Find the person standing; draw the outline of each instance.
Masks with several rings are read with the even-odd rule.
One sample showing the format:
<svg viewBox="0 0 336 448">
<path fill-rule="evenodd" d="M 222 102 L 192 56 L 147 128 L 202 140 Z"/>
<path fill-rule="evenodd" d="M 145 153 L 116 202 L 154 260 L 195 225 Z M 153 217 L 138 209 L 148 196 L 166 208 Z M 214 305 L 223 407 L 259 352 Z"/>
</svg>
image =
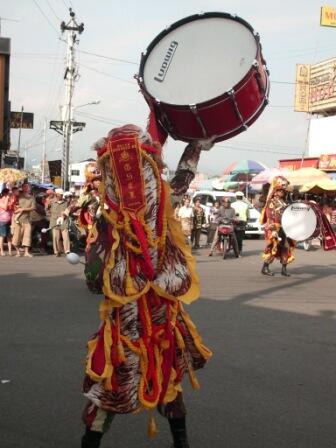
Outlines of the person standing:
<svg viewBox="0 0 336 448">
<path fill-rule="evenodd" d="M 265 238 L 267 242 L 263 255 L 264 263 L 261 271 L 262 275 L 271 276 L 275 275 L 270 271 L 269 266 L 275 259 L 279 259 L 282 266 L 281 275 L 288 277 L 291 275 L 287 272 L 287 264 L 294 260 L 294 251 L 295 243 L 290 239 L 286 237 L 281 225 L 281 219 L 283 212 L 288 205 L 285 199 L 288 189 L 289 183 L 287 179 L 282 176 L 276 176 L 273 180 L 266 203 L 265 208 L 263 209 L 260 221 L 265 225 Z"/>
<path fill-rule="evenodd" d="M 4 246 L 4 241 L 6 238 L 8 249 L 8 254 L 12 256 L 12 252 L 11 233 L 10 226 L 12 215 L 10 208 L 10 196 L 8 188 L 4 188 L 1 193 L 0 198 L 0 255 L 5 257 Z"/>
<path fill-rule="evenodd" d="M 242 256 L 243 246 L 243 239 L 244 241 L 246 227 L 249 216 L 249 206 L 244 200 L 243 202 L 244 194 L 238 190 L 236 193 L 236 201 L 232 203 L 232 207 L 235 211 L 238 222 L 235 226 L 235 232 L 238 245 L 239 255 Z"/>
<path fill-rule="evenodd" d="M 210 246 L 212 244 L 216 230 L 218 226 L 218 218 L 220 205 L 219 201 L 215 201 L 213 205 L 210 209 L 208 219 L 208 226 L 209 224 L 207 235 L 207 245 Z"/>
<path fill-rule="evenodd" d="M 14 207 L 14 212 L 12 220 L 12 230 L 13 236 L 12 243 L 16 250 L 16 256 L 20 258 L 20 247 L 22 246 L 24 249 L 24 257 L 32 257 L 32 254 L 30 252 L 32 231 L 31 218 L 31 213 L 36 207 L 35 199 L 30 193 L 30 188 L 28 183 L 22 185 L 22 189 L 18 196 L 16 204 Z"/>
<path fill-rule="evenodd" d="M 193 246 L 193 248 L 197 249 L 200 248 L 200 240 L 202 229 L 205 223 L 206 222 L 204 209 L 202 208 L 200 199 L 196 199 L 194 202 L 193 213 L 193 227 L 192 231 L 191 242 Z"/>
<path fill-rule="evenodd" d="M 68 205 L 67 201 L 63 197 L 63 189 L 59 188 L 55 190 L 55 200 L 51 203 L 50 210 L 50 227 L 52 228 L 53 244 L 54 255 L 58 257 L 61 256 L 62 248 L 66 254 L 70 252 L 70 242 L 68 226 Z"/>
<path fill-rule="evenodd" d="M 191 242 L 191 236 L 193 228 L 193 215 L 194 217 L 193 207 L 191 206 L 190 199 L 189 197 L 186 197 L 183 202 L 183 206 L 179 209 L 178 216 L 180 220 L 182 228 L 182 231 L 187 240 L 190 245 Z"/>
</svg>

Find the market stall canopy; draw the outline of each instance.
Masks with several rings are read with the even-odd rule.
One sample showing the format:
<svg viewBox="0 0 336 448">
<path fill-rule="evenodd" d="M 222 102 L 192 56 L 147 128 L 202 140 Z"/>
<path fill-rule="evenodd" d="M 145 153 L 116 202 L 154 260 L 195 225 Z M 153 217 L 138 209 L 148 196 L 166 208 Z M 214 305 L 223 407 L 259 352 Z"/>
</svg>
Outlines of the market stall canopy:
<svg viewBox="0 0 336 448">
<path fill-rule="evenodd" d="M 268 168 L 261 172 L 255 176 L 253 178 L 250 183 L 253 185 L 256 184 L 260 185 L 258 184 L 264 185 L 267 183 L 271 183 L 272 179 L 276 176 L 277 176 L 281 175 L 286 177 L 287 170 L 276 168 Z"/>
<path fill-rule="evenodd" d="M 227 167 L 223 170 L 223 175 L 229 174 L 248 173 L 253 174 L 257 174 L 266 169 L 267 169 L 267 166 L 258 161 L 244 159 L 239 161 L 232 163 Z"/>
<path fill-rule="evenodd" d="M 225 175 L 220 178 L 213 179 L 212 184 L 212 188 L 218 190 L 225 190 L 235 188 L 239 187 L 238 186 L 239 182 L 233 179 L 234 176 L 230 175 Z"/>
<path fill-rule="evenodd" d="M 28 174 L 24 171 L 11 168 L 2 168 L 4 169 L 0 169 L 0 183 L 14 183 L 22 181 L 28 177 Z"/>
<path fill-rule="evenodd" d="M 298 170 L 290 171 L 285 171 L 284 175 L 290 183 L 291 186 L 302 186 L 309 183 L 315 182 L 316 183 L 325 180 L 329 180 L 329 175 L 324 172 L 318 169 L 314 168 L 310 168 L 302 168 Z"/>
<path fill-rule="evenodd" d="M 316 182 L 312 182 L 305 184 L 304 184 L 300 190 L 300 192 L 304 193 L 319 194 L 326 194 L 330 193 L 332 194 L 336 194 L 336 181 L 330 179 L 327 179 Z"/>
</svg>

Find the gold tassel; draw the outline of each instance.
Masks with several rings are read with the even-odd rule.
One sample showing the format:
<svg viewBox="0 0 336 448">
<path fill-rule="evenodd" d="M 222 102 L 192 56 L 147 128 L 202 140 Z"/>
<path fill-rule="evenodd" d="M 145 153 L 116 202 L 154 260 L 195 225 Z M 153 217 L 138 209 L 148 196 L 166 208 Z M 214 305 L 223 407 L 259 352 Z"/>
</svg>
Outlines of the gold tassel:
<svg viewBox="0 0 336 448">
<path fill-rule="evenodd" d="M 194 390 L 198 390 L 200 389 L 200 385 L 196 376 L 191 366 L 188 367 L 189 373 L 189 377 L 192 387 Z"/>
<path fill-rule="evenodd" d="M 148 437 L 152 438 L 156 436 L 158 432 L 158 431 L 154 415 L 152 413 L 149 414 L 148 427 L 148 432 L 147 430 Z"/>
<path fill-rule="evenodd" d="M 123 346 L 121 342 L 120 341 L 117 345 L 117 348 L 119 361 L 123 362 L 127 361 L 126 360 L 125 354 Z"/>
<path fill-rule="evenodd" d="M 126 275 L 125 284 L 125 291 L 127 296 L 130 296 L 138 293 L 134 286 L 133 280 L 130 274 L 127 271 Z"/>
</svg>

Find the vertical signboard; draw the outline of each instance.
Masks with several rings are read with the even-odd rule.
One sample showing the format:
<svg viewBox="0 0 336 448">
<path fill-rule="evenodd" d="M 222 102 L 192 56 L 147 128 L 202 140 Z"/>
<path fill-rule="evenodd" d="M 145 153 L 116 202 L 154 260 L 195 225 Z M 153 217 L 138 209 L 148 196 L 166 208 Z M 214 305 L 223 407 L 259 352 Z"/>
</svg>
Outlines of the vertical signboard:
<svg viewBox="0 0 336 448">
<path fill-rule="evenodd" d="M 296 73 L 295 96 L 295 101 L 294 110 L 298 112 L 309 112 L 310 83 L 310 65 L 306 64 L 296 64 Z"/>
</svg>

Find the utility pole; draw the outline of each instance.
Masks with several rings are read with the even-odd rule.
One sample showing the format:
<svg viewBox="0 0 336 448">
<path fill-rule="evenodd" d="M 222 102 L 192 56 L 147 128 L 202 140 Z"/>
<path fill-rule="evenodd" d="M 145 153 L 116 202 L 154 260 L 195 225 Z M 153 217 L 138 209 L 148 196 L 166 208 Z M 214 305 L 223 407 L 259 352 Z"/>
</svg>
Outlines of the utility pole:
<svg viewBox="0 0 336 448">
<path fill-rule="evenodd" d="M 46 118 L 44 122 L 43 135 L 43 147 L 42 158 L 41 183 L 44 183 L 45 181 L 45 174 L 46 156 L 46 135 L 47 125 L 47 121 Z"/>
<path fill-rule="evenodd" d="M 62 33 L 67 32 L 67 49 L 66 66 L 64 75 L 65 85 L 65 103 L 62 109 L 62 121 L 50 121 L 50 128 L 63 135 L 62 175 L 62 188 L 67 191 L 68 187 L 68 181 L 69 161 L 71 149 L 71 137 L 73 133 L 80 131 L 85 127 L 85 123 L 73 122 L 73 99 L 75 82 L 78 78 L 77 67 L 75 57 L 75 45 L 78 44 L 77 33 L 81 34 L 84 29 L 84 25 L 82 22 L 79 26 L 75 18 L 75 13 L 69 7 L 70 19 L 68 23 L 62 22 L 61 27 Z"/>
</svg>

